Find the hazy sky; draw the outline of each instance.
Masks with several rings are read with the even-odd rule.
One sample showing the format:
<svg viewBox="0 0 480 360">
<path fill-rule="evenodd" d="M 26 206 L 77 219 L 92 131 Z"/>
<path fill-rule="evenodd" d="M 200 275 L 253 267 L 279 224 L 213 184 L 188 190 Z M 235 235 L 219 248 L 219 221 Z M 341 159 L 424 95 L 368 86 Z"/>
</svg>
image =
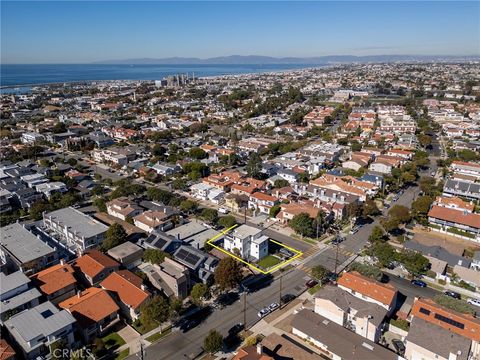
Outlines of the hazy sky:
<svg viewBox="0 0 480 360">
<path fill-rule="evenodd" d="M 247 1 L 189 2 L 65 1 L 7 1 L 1 0 L 1 63 L 83 63 L 101 60 L 151 57 L 156 58 L 177 56 L 203 58 L 236 54 L 245 55 L 292 56 L 300 57 L 345 54 L 362 55 L 385 54 L 480 55 L 480 2 L 413 1 L 339 2 L 256 2 Z"/>
</svg>

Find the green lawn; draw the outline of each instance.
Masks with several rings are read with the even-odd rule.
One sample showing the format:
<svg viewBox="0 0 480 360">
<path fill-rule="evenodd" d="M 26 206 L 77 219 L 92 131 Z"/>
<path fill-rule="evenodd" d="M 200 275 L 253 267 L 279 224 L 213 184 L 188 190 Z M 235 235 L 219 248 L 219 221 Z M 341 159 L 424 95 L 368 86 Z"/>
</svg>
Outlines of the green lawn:
<svg viewBox="0 0 480 360">
<path fill-rule="evenodd" d="M 145 325 L 140 323 L 140 321 L 136 321 L 131 324 L 134 329 L 142 335 L 147 333 L 152 330 L 156 328 L 159 325 L 153 324 L 155 323 Z"/>
<path fill-rule="evenodd" d="M 268 269 L 282 262 L 282 260 L 272 255 L 267 255 L 267 256 L 258 261 L 257 265 L 265 269 Z"/>
<path fill-rule="evenodd" d="M 157 341 L 171 333 L 171 328 L 167 328 L 169 329 L 166 329 L 162 332 L 158 332 L 146 338 L 146 340 L 152 343 L 156 342 Z"/>
<path fill-rule="evenodd" d="M 125 344 L 125 343 L 124 339 L 120 337 L 117 333 L 113 332 L 115 333 L 111 333 L 101 339 L 104 341 L 106 349 L 116 348 L 115 349 Z"/>
<path fill-rule="evenodd" d="M 125 358 L 129 355 L 129 349 L 127 349 L 129 348 L 125 349 L 116 355 L 115 360 L 121 360 Z"/>
<path fill-rule="evenodd" d="M 318 284 L 314 286 L 307 291 L 312 295 L 314 295 L 319 289 L 320 291 L 321 285 L 322 284 Z"/>
</svg>

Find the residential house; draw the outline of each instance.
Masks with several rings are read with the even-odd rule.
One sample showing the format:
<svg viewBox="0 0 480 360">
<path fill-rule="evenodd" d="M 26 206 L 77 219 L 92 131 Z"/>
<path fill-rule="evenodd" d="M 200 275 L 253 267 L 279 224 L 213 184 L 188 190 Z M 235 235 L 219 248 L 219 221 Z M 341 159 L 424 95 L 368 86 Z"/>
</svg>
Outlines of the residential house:
<svg viewBox="0 0 480 360">
<path fill-rule="evenodd" d="M 376 360 L 395 360 L 399 358 L 396 354 L 380 345 L 373 342 L 318 314 L 311 310 L 303 309 L 293 316 L 291 323 L 293 335 L 297 336 L 302 339 L 312 344 L 319 349 L 321 354 L 328 359 L 345 360 L 361 359 Z"/>
<path fill-rule="evenodd" d="M 51 345 L 60 340 L 64 342 L 67 348 L 73 346 L 74 342 L 74 330 L 76 322 L 74 317 L 65 310 L 58 310 L 52 303 L 47 301 L 35 307 L 16 314 L 9 318 L 4 324 L 7 331 L 16 344 L 18 349 L 22 352 L 22 358 L 30 360 L 41 358 L 51 358 Z"/>
<path fill-rule="evenodd" d="M 173 211 L 169 211 L 165 206 L 164 211 L 147 211 L 140 214 L 133 218 L 134 225 L 148 233 L 155 231 L 165 231 L 175 227 L 171 217 L 177 213 Z"/>
<path fill-rule="evenodd" d="M 63 309 L 68 311 L 77 321 L 84 342 L 88 343 L 95 338 L 104 335 L 114 325 L 120 320 L 118 314 L 119 308 L 107 291 L 101 288 L 91 287 L 83 291 L 79 291 L 78 294 L 59 303 L 58 306 Z"/>
<path fill-rule="evenodd" d="M 113 272 L 119 269 L 120 264 L 108 256 L 97 250 L 88 250 L 72 264 L 80 279 L 86 284 L 93 286 L 100 282 Z"/>
<path fill-rule="evenodd" d="M 268 215 L 271 208 L 279 203 L 279 199 L 275 197 L 261 192 L 256 192 L 249 196 L 249 200 L 248 204 L 249 208 L 252 208 L 260 212 Z"/>
<path fill-rule="evenodd" d="M 231 234 L 226 235 L 224 239 L 224 248 L 231 253 L 236 253 L 237 250 L 242 258 L 247 259 L 254 258 L 252 259 L 258 260 L 268 255 L 268 237 L 262 234 L 262 230 L 246 225 L 242 225 L 232 230 Z"/>
<path fill-rule="evenodd" d="M 77 281 L 74 275 L 74 269 L 70 264 L 66 264 L 62 261 L 61 263 L 50 267 L 39 272 L 33 275 L 31 278 L 33 282 L 40 290 L 45 297 L 55 305 L 69 297 L 75 295 L 77 286 Z"/>
<path fill-rule="evenodd" d="M 432 226 L 433 230 L 437 230 L 443 232 L 447 232 L 454 236 L 458 236 L 470 240 L 477 242 L 480 242 L 480 214 L 470 213 L 467 211 L 463 211 L 451 208 L 443 207 L 434 204 L 428 213 L 428 218 L 429 222 Z"/>
<path fill-rule="evenodd" d="M 146 303 L 150 296 L 150 294 L 146 289 L 141 278 L 127 270 L 120 270 L 111 274 L 99 284 L 103 289 L 107 290 L 112 297 L 116 302 L 124 316 L 131 320 L 139 319 L 141 306 Z"/>
<path fill-rule="evenodd" d="M 447 179 L 444 186 L 443 191 L 443 196 L 455 196 L 469 199 L 470 200 L 480 200 L 480 184 L 469 181 L 457 179 Z"/>
<path fill-rule="evenodd" d="M 388 311 L 388 316 L 392 315 L 396 305 L 397 299 L 397 291 L 391 284 L 384 284 L 366 277 L 354 271 L 352 272 L 344 272 L 338 280 L 338 287 L 361 299 L 378 305 L 384 308 Z"/>
<path fill-rule="evenodd" d="M 385 308 L 375 303 L 354 295 L 340 287 L 327 285 L 315 294 L 315 313 L 319 314 L 327 319 L 336 323 L 353 331 L 357 334 L 366 338 L 374 342 L 378 342 L 382 334 L 382 328 L 387 318 L 388 309 Z"/>
<path fill-rule="evenodd" d="M 170 258 L 165 258 L 161 264 L 154 264 L 144 263 L 138 267 L 139 269 L 146 274 L 153 286 L 160 290 L 168 297 L 172 297 L 172 296 L 183 299 L 188 296 L 190 289 L 190 273 L 189 268 Z"/>
<path fill-rule="evenodd" d="M 26 309 L 29 309 L 38 305 L 41 295 L 37 289 L 33 287 L 29 278 L 21 271 L 17 271 L 7 275 L 0 271 L 0 299 L 1 303 L 0 310 L 0 323 L 2 323 L 13 315 Z"/>
<path fill-rule="evenodd" d="M 128 241 L 108 250 L 107 254 L 121 264 L 125 268 L 130 270 L 136 267 L 141 264 L 142 259 L 143 255 L 143 248 L 131 242 Z"/>
<path fill-rule="evenodd" d="M 20 270 L 26 274 L 32 274 L 41 270 L 58 262 L 58 256 L 57 251 L 49 246 L 28 230 L 25 226 L 18 223 L 14 223 L 0 228 L 1 237 L 0 238 L 0 253 L 1 267 L 7 272 Z"/>
<path fill-rule="evenodd" d="M 121 197 L 108 202 L 106 205 L 108 214 L 118 218 L 125 221 L 129 218 L 133 218 L 138 215 L 142 213 L 143 209 L 139 206 L 133 201 L 125 197 Z"/>
</svg>

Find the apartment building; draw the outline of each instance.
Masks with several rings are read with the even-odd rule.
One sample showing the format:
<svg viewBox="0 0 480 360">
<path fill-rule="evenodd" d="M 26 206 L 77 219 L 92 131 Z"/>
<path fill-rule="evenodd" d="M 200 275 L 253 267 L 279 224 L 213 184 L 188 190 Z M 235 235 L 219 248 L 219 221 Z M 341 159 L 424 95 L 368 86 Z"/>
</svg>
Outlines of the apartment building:
<svg viewBox="0 0 480 360">
<path fill-rule="evenodd" d="M 108 227 L 78 210 L 71 207 L 68 207 L 43 214 L 43 224 L 49 233 L 65 244 L 74 251 L 78 252 L 82 252 L 88 249 L 95 248 L 102 244 Z"/>
</svg>

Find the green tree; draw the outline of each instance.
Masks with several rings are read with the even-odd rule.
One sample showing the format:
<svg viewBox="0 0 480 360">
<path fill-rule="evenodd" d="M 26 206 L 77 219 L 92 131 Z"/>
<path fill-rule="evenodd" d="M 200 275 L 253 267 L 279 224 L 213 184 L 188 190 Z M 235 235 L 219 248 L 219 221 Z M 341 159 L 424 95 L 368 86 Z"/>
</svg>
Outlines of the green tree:
<svg viewBox="0 0 480 360">
<path fill-rule="evenodd" d="M 216 269 L 214 274 L 215 282 L 222 290 L 234 288 L 239 284 L 242 279 L 242 275 L 240 263 L 230 256 L 223 259 L 221 259 Z"/>
<path fill-rule="evenodd" d="M 209 291 L 209 289 L 207 285 L 202 283 L 199 283 L 194 285 L 190 293 L 190 295 L 195 304 L 201 304 L 201 299 L 206 297 Z"/>
<path fill-rule="evenodd" d="M 171 315 L 171 309 L 168 303 L 163 297 L 159 296 L 154 296 L 141 306 L 140 311 L 140 319 L 141 323 L 145 326 L 150 325 L 158 326 L 169 319 Z"/>
<path fill-rule="evenodd" d="M 371 253 L 375 258 L 377 258 L 378 262 L 381 267 L 385 267 L 392 263 L 392 262 L 396 260 L 396 252 L 395 250 L 390 244 L 377 242 L 372 246 Z"/>
<path fill-rule="evenodd" d="M 275 205 L 271 207 L 269 211 L 269 215 L 271 218 L 275 218 L 281 210 L 281 209 L 280 205 Z"/>
<path fill-rule="evenodd" d="M 386 239 L 385 238 L 384 230 L 378 225 L 373 228 L 368 240 L 369 240 L 369 242 L 373 244 L 377 242 L 382 242 Z"/>
<path fill-rule="evenodd" d="M 313 221 L 313 219 L 306 213 L 301 213 L 296 215 L 288 222 L 288 226 L 293 229 L 296 233 L 301 235 L 310 237 L 314 236 Z"/>
<path fill-rule="evenodd" d="M 352 271 L 356 271 L 363 275 L 379 281 L 383 278 L 383 274 L 381 270 L 374 266 L 367 264 L 360 263 L 356 262 L 354 262 L 349 266 L 349 270 Z"/>
<path fill-rule="evenodd" d="M 198 205 L 195 201 L 189 200 L 185 200 L 180 203 L 180 209 L 188 214 L 193 213 L 197 210 L 198 206 Z"/>
<path fill-rule="evenodd" d="M 218 331 L 214 330 L 210 330 L 208 334 L 205 338 L 203 343 L 203 347 L 205 351 L 211 354 L 213 354 L 221 350 L 223 342 L 223 338 L 221 334 Z"/>
<path fill-rule="evenodd" d="M 365 202 L 362 208 L 362 214 L 364 217 L 373 216 L 379 215 L 381 213 L 377 206 L 376 202 L 372 199 L 370 199 L 368 198 Z"/>
<path fill-rule="evenodd" d="M 407 223 L 411 220 L 411 216 L 410 211 L 407 207 L 400 205 L 394 205 L 389 211 L 388 213 L 391 218 L 395 218 L 396 219 L 401 223 Z"/>
<path fill-rule="evenodd" d="M 236 218 L 235 217 L 231 215 L 227 215 L 227 216 L 222 217 L 218 220 L 218 224 L 227 229 L 232 227 L 237 224 Z"/>
<path fill-rule="evenodd" d="M 218 211 L 214 209 L 210 208 L 204 208 L 200 214 L 200 217 L 204 220 L 213 225 L 217 223 L 219 217 L 218 216 Z"/>
<path fill-rule="evenodd" d="M 411 208 L 413 216 L 418 222 L 424 225 L 428 225 L 427 215 L 431 205 L 432 204 L 434 200 L 432 197 L 428 196 L 421 196 L 412 202 Z"/>
<path fill-rule="evenodd" d="M 286 187 L 290 185 L 288 181 L 284 179 L 276 179 L 274 183 L 274 188 L 279 188 Z"/>
<path fill-rule="evenodd" d="M 247 175 L 252 178 L 259 179 L 262 177 L 262 161 L 259 155 L 255 152 L 253 152 L 250 156 L 250 158 L 246 166 Z"/>
<path fill-rule="evenodd" d="M 321 265 L 317 265 L 312 268 L 312 276 L 316 278 L 318 280 L 323 283 L 327 278 L 330 274 L 330 271 L 323 266 Z"/>
<path fill-rule="evenodd" d="M 105 235 L 105 238 L 102 244 L 102 250 L 106 251 L 127 241 L 128 235 L 122 225 L 118 224 L 119 223 L 115 223 L 110 226 Z"/>
<path fill-rule="evenodd" d="M 34 220 L 38 220 L 42 219 L 43 215 L 43 212 L 51 210 L 50 209 L 50 205 L 47 203 L 43 201 L 37 201 L 30 207 L 29 212 L 30 218 Z"/>
<path fill-rule="evenodd" d="M 387 232 L 391 233 L 397 230 L 400 224 L 400 221 L 396 218 L 391 217 L 391 218 L 388 219 L 384 218 L 380 220 L 380 222 L 382 226 Z"/>
<path fill-rule="evenodd" d="M 98 208 L 99 211 L 102 212 L 107 212 L 107 209 L 105 201 L 102 197 L 96 197 L 93 201 L 93 205 Z"/>
<path fill-rule="evenodd" d="M 189 155 L 191 158 L 199 160 L 207 157 L 207 154 L 203 149 L 196 147 L 189 149 Z"/>
<path fill-rule="evenodd" d="M 428 259 L 421 254 L 414 251 L 404 251 L 399 255 L 399 260 L 404 266 L 407 271 L 413 276 L 418 276 L 422 274 L 425 274 L 428 269 L 429 265 L 430 265 Z"/>
<path fill-rule="evenodd" d="M 150 263 L 155 264 L 161 264 L 168 255 L 167 253 L 161 250 L 157 249 L 146 249 L 143 254 L 143 260 Z"/>
</svg>

